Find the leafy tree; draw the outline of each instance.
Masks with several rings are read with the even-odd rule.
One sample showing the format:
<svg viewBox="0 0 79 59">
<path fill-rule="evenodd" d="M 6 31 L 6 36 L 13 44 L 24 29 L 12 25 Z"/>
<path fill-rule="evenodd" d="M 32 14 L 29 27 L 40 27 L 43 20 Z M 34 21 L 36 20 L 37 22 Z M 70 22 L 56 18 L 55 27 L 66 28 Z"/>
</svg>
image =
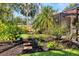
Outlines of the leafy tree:
<svg viewBox="0 0 79 59">
<path fill-rule="evenodd" d="M 35 15 L 38 9 L 39 8 L 37 4 L 29 3 L 30 4 L 26 3 L 16 3 L 11 5 L 15 11 L 20 12 L 23 16 L 27 17 L 27 24 L 29 20 L 29 17 L 33 18 Z"/>
<path fill-rule="evenodd" d="M 22 23 L 22 18 L 18 17 L 17 16 L 14 20 L 14 21 L 16 24 L 21 23 Z"/>
<path fill-rule="evenodd" d="M 10 4 L 6 3 L 7 4 L 1 3 L 0 6 L 0 20 L 3 20 L 1 21 L 6 22 L 12 19 L 11 15 L 12 17 L 12 10 L 10 6 Z"/>
</svg>

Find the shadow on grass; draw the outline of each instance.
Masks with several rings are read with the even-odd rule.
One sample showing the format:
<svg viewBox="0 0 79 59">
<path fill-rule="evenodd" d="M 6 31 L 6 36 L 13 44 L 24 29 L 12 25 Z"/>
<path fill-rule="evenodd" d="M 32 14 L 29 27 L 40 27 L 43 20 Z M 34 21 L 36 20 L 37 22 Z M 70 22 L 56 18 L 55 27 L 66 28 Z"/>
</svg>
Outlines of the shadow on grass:
<svg viewBox="0 0 79 59">
<path fill-rule="evenodd" d="M 66 49 L 68 50 L 64 49 L 66 50 L 52 50 L 45 52 L 38 52 L 26 54 L 22 54 L 19 56 L 79 56 L 79 52 L 78 54 L 79 50 L 78 50 Z"/>
</svg>

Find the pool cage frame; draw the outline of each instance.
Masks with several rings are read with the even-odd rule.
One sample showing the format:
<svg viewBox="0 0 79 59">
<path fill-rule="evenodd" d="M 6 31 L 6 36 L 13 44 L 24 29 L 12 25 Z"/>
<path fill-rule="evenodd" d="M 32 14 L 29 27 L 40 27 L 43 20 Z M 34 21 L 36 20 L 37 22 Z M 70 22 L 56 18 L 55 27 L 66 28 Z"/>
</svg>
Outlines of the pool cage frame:
<svg viewBox="0 0 79 59">
<path fill-rule="evenodd" d="M 79 4 L 74 5 L 76 6 L 66 9 L 68 10 L 64 10 L 61 12 L 57 14 L 59 15 L 58 18 L 59 20 L 63 19 L 61 18 L 63 17 L 71 15 L 74 15 L 75 17 L 76 23 L 79 23 Z M 78 40 L 79 36 L 78 38 L 79 32 L 78 34 L 79 30 L 79 28 L 76 24 L 76 41 L 78 41 Z M 72 18 L 70 24 L 72 25 Z M 71 31 L 71 36 L 73 34 Z M 72 27 L 71 25 L 70 28 Z M 60 22 L 61 22 L 62 21 L 60 21 Z"/>
</svg>

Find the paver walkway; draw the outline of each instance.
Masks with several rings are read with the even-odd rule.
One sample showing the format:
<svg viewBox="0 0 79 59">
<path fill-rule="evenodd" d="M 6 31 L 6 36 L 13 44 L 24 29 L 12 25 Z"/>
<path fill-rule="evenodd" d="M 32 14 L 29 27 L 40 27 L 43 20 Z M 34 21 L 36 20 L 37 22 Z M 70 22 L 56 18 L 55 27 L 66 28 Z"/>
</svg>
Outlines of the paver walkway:
<svg viewBox="0 0 79 59">
<path fill-rule="evenodd" d="M 16 56 L 18 54 L 22 53 L 22 44 L 18 45 L 8 50 L 1 53 L 0 52 L 0 56 Z"/>
</svg>

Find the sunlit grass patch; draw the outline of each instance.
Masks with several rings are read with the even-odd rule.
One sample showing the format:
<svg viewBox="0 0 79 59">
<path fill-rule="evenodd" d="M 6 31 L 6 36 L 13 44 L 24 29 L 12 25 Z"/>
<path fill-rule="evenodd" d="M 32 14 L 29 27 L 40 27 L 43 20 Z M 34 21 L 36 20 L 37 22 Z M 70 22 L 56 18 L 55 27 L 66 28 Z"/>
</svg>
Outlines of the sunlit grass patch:
<svg viewBox="0 0 79 59">
<path fill-rule="evenodd" d="M 46 38 L 52 35 L 40 34 L 21 34 L 20 37 L 25 38 L 33 37 L 36 38 Z"/>
</svg>

